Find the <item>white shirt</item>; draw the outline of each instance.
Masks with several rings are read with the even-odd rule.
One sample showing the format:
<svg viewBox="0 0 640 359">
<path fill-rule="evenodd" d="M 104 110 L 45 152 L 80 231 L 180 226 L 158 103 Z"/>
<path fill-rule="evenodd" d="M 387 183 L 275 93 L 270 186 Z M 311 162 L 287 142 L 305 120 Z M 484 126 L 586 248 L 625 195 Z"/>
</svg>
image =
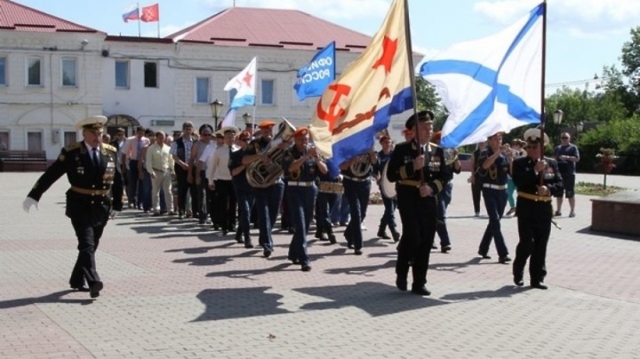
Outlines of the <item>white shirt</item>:
<svg viewBox="0 0 640 359">
<path fill-rule="evenodd" d="M 209 158 L 213 156 L 214 151 L 216 150 L 216 145 L 213 141 L 207 145 L 203 151 L 201 157 L 197 160 L 204 164 L 202 169 L 206 171 L 208 167 L 207 168 Z"/>
<path fill-rule="evenodd" d="M 126 154 L 127 158 L 133 160 L 138 160 L 138 150 L 150 145 L 150 140 L 145 137 L 141 137 L 139 141 L 142 143 L 139 147 L 138 140 L 136 136 L 132 136 L 127 138 L 125 143 L 122 149 L 122 153 Z"/>
<path fill-rule="evenodd" d="M 94 153 L 93 148 L 95 148 L 91 146 L 86 142 L 85 141 L 85 146 L 90 156 L 92 161 L 94 160 Z M 97 147 L 97 151 L 98 161 L 100 161 L 101 160 L 100 155 L 100 146 Z"/>
<path fill-rule="evenodd" d="M 154 143 L 154 144 L 148 147 L 146 154 L 145 165 L 148 173 L 153 173 L 155 169 L 156 171 L 169 172 L 173 171 L 174 162 L 172 157 L 170 153 L 170 147 L 166 145 L 159 146 L 159 145 Z"/>
<path fill-rule="evenodd" d="M 232 176 L 229 167 L 230 152 L 238 149 L 238 147 L 234 145 L 230 148 L 228 145 L 223 145 L 215 150 L 213 154 L 208 160 L 206 174 L 209 184 L 213 184 L 214 180 L 223 180 L 228 181 L 232 180 Z"/>
</svg>

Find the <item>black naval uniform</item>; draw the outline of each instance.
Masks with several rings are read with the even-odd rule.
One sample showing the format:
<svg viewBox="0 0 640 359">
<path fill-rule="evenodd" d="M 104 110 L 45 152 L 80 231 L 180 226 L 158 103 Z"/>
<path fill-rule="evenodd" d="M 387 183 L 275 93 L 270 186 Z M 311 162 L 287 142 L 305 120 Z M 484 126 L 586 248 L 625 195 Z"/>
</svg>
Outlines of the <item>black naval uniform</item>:
<svg viewBox="0 0 640 359">
<path fill-rule="evenodd" d="M 316 209 L 317 213 L 316 230 L 315 237 L 321 240 L 329 240 L 331 244 L 335 244 L 337 241 L 333 229 L 330 216 L 336 203 L 343 192 L 343 186 L 338 175 L 332 177 L 330 172 L 326 174 L 319 173 L 319 185 Z M 323 236 L 327 233 L 327 237 Z"/>
<path fill-rule="evenodd" d="M 400 143 L 396 146 L 389 161 L 387 172 L 387 179 L 392 182 L 396 182 L 398 206 L 403 228 L 402 234 L 398 248 L 398 259 L 396 264 L 397 284 L 399 289 L 406 290 L 406 279 L 411 261 L 412 265 L 413 280 L 412 291 L 421 294 L 429 293 L 424 289 L 429 261 L 430 251 L 434 240 L 436 229 L 437 202 L 436 195 L 441 192 L 452 176 L 449 166 L 445 163 L 443 149 L 434 146 L 425 148 L 426 165 L 422 169 L 424 176 L 424 183 L 433 189 L 433 195 L 426 197 L 421 197 L 419 191 L 420 173 L 413 170 L 413 161 L 420 153 L 420 145 L 413 141 Z"/>
<path fill-rule="evenodd" d="M 342 171 L 344 192 L 350 207 L 350 220 L 344 232 L 344 236 L 347 241 L 349 248 L 354 248 L 356 255 L 361 255 L 363 244 L 362 224 L 366 216 L 369 200 L 371 188 L 371 179 L 374 163 L 372 163 L 369 171 L 363 174 L 356 174 L 352 172 L 350 167 Z M 358 155 L 360 157 L 370 157 L 368 153 Z M 371 159 L 367 158 L 366 161 L 371 161 Z"/>
<path fill-rule="evenodd" d="M 518 222 L 519 243 L 516 248 L 516 255 L 513 264 L 514 283 L 522 285 L 523 274 L 527 259 L 531 257 L 529 269 L 531 285 L 535 287 L 540 287 L 546 275 L 545 261 L 546 257 L 546 250 L 551 228 L 553 214 L 552 209 L 552 196 L 563 192 L 563 181 L 556 160 L 546 157 L 545 160 L 547 164 L 544 170 L 544 185 L 551 191 L 549 196 L 538 196 L 536 187 L 540 184 L 539 177 L 533 170 L 538 160 L 527 157 L 522 157 L 513 161 L 512 170 L 512 176 L 518 192 L 518 197 L 516 210 Z"/>
<path fill-rule="evenodd" d="M 95 163 L 83 140 L 63 148 L 58 158 L 38 180 L 27 196 L 39 202 L 41 196 L 65 173 L 72 187 L 66 192 L 66 216 L 70 218 L 78 240 L 78 257 L 69 282 L 70 286 L 77 289 L 84 288 L 85 279 L 91 289 L 94 297 L 94 289 L 97 283 L 102 289 L 102 284 L 95 265 L 95 253 L 112 209 L 118 211 L 122 210 L 122 197 L 123 193 L 122 178 L 116 174 L 117 149 L 107 144 L 102 144 L 97 151 L 99 163 Z"/>
<path fill-rule="evenodd" d="M 294 229 L 293 237 L 290 243 L 288 257 L 294 264 L 301 264 L 302 270 L 307 272 L 310 268 L 309 263 L 309 257 L 307 251 L 307 236 L 314 210 L 314 206 L 317 193 L 317 187 L 315 183 L 319 172 L 318 166 L 314 158 L 307 158 L 297 171 L 289 171 L 290 165 L 294 162 L 307 154 L 307 148 L 302 151 L 298 151 L 294 145 L 285 154 L 282 163 L 288 186 L 287 191 L 286 200 L 291 222 Z"/>
</svg>

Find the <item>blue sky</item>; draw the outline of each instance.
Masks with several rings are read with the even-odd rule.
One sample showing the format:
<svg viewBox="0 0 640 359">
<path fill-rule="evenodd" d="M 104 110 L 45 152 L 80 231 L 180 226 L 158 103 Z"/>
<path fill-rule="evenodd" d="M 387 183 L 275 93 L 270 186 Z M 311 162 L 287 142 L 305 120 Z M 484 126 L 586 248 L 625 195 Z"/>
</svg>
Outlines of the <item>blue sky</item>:
<svg viewBox="0 0 640 359">
<path fill-rule="evenodd" d="M 640 24 L 640 0 L 550 0 L 548 6 L 547 93 L 553 93 L 561 83 L 571 83 L 574 87 L 594 86 L 596 82 L 591 80 L 596 72 L 600 75 L 603 65 L 618 64 L 623 42 L 630 40 L 629 29 Z M 540 0 L 409 0 L 412 36 L 415 50 L 424 53 L 429 57 L 455 43 L 485 36 L 497 31 L 524 15 L 537 4 Z M 392 0 L 236 0 L 236 6 L 283 8 L 295 8 L 368 35 L 376 33 Z M 14 0 L 20 3 L 62 18 L 115 35 L 138 35 L 138 26 L 136 22 L 124 23 L 121 17 L 125 9 L 136 3 L 129 0 Z M 233 4 L 233 0 L 160 0 L 160 33 L 164 36 L 201 20 Z M 157 23 L 142 23 L 142 36 L 157 36 Z M 153 4 L 154 0 L 140 3 L 141 6 Z"/>
</svg>

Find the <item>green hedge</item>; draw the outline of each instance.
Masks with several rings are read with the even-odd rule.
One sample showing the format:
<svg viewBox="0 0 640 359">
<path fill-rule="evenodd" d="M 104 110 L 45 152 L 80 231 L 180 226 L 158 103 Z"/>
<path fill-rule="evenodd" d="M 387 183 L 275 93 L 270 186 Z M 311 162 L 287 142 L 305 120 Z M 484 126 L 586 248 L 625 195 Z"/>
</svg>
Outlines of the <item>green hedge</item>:
<svg viewBox="0 0 640 359">
<path fill-rule="evenodd" d="M 595 156 L 600 153 L 600 148 L 613 148 L 620 159 L 617 163 L 622 165 L 615 169 L 612 173 L 625 174 L 640 174 L 640 118 L 636 115 L 630 119 L 618 120 L 613 120 L 601 124 L 594 129 L 579 135 L 578 142 L 581 158 L 577 168 L 581 172 L 594 172 L 594 167 L 600 160 Z"/>
</svg>

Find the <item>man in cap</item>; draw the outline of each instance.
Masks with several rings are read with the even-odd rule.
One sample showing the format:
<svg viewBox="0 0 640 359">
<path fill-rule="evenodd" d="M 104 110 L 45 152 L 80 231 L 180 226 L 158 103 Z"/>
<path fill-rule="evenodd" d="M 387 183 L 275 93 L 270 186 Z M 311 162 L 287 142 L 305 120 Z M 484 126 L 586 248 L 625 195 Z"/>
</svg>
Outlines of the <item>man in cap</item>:
<svg viewBox="0 0 640 359">
<path fill-rule="evenodd" d="M 288 187 L 286 198 L 294 232 L 289 248 L 288 259 L 295 264 L 300 264 L 302 271 L 311 271 L 307 251 L 307 233 L 313 216 L 315 199 L 317 194 L 317 188 L 315 183 L 320 173 L 327 174 L 327 166 L 318 156 L 316 149 L 308 146 L 309 136 L 308 128 L 303 127 L 296 130 L 294 134 L 294 145 L 285 152 L 282 163 Z"/>
<path fill-rule="evenodd" d="M 265 258 L 270 257 L 273 251 L 273 240 L 271 232 L 277 218 L 284 191 L 284 183 L 280 175 L 275 183 L 263 188 L 255 188 L 256 206 L 258 214 L 259 230 L 259 243 L 263 248 L 263 254 Z M 268 120 L 259 123 L 260 137 L 251 142 L 242 160 L 243 165 L 248 166 L 252 163 L 261 160 L 264 165 L 268 166 L 272 164 L 271 159 L 262 152 L 268 146 L 272 139 L 275 122 Z M 290 141 L 284 141 L 277 145 L 277 149 L 284 150 L 290 146 Z"/>
<path fill-rule="evenodd" d="M 441 193 L 437 197 L 438 202 L 437 223 L 436 231 L 440 240 L 440 249 L 442 253 L 448 253 L 451 249 L 451 242 L 446 222 L 446 212 L 452 198 L 453 181 L 449 181 L 446 185 Z M 460 174 L 461 170 L 461 164 L 457 157 L 458 150 L 454 148 L 443 148 L 445 162 L 453 174 Z M 436 145 L 440 146 L 442 133 L 441 131 L 437 131 L 433 136 L 432 140 Z"/>
<path fill-rule="evenodd" d="M 392 182 L 397 182 L 396 190 L 398 199 L 398 208 L 402 222 L 402 235 L 398 249 L 398 260 L 396 264 L 396 286 L 403 291 L 407 291 L 407 276 L 410 264 L 412 266 L 413 278 L 412 292 L 419 295 L 431 295 L 426 286 L 430 252 L 436 232 L 437 196 L 451 179 L 452 175 L 444 160 L 444 153 L 441 148 L 429 144 L 433 127 L 433 114 L 429 111 L 422 111 L 411 116 L 407 122 L 411 124 L 413 133 L 417 135 L 413 140 L 396 145 L 387 168 L 387 179 Z"/>
<path fill-rule="evenodd" d="M 233 187 L 232 176 L 229 167 L 230 152 L 238 150 L 234 145 L 236 134 L 239 130 L 235 127 L 230 126 L 224 127 L 220 130 L 223 134 L 224 138 L 224 142 L 222 146 L 217 148 L 212 156 L 208 160 L 206 175 L 208 181 L 209 189 L 216 191 L 216 199 L 214 205 L 218 206 L 215 211 L 218 215 L 219 222 L 223 236 L 231 232 L 235 231 L 236 213 L 236 198 Z"/>
<path fill-rule="evenodd" d="M 400 235 L 396 230 L 395 212 L 397 205 L 397 198 L 388 198 L 383 194 L 382 196 L 383 204 L 385 209 L 380 221 L 377 236 L 382 239 L 390 239 L 386 232 L 386 228 L 389 227 L 391 234 L 395 243 L 400 240 Z M 374 168 L 374 175 L 379 185 L 381 184 L 381 180 L 380 176 L 382 175 L 384 167 L 390 159 L 392 154 L 392 145 L 390 137 L 386 135 L 380 137 L 379 142 L 383 148 L 377 153 L 378 160 Z"/>
<path fill-rule="evenodd" d="M 518 198 L 516 204 L 516 209 L 518 224 L 519 243 L 516 248 L 516 255 L 513 264 L 514 283 L 518 286 L 524 286 L 523 274 L 527 259 L 531 256 L 529 268 L 531 287 L 541 289 L 548 289 L 544 282 L 546 274 L 546 250 L 551 228 L 553 214 L 552 205 L 552 196 L 563 192 L 563 182 L 556 160 L 542 156 L 544 150 L 541 144 L 541 130 L 532 128 L 527 130 L 524 135 L 527 156 L 516 159 L 513 163 L 512 177 L 517 188 Z M 545 143 L 548 143 L 548 136 L 544 134 Z"/>
<path fill-rule="evenodd" d="M 62 149 L 57 159 L 36 182 L 23 204 L 24 210 L 28 212 L 32 206 L 36 206 L 42 195 L 62 176 L 66 174 L 71 186 L 66 195 L 66 215 L 70 218 L 78 240 L 78 256 L 69 283 L 72 288 L 79 291 L 89 291 L 91 298 L 97 298 L 103 288 L 103 284 L 97 272 L 95 264 L 95 254 L 105 226 L 110 217 L 112 210 L 118 212 L 122 210 L 122 178 L 116 175 L 117 157 L 117 149 L 110 145 L 101 142 L 103 127 L 107 120 L 105 116 L 93 116 L 78 122 L 77 128 L 82 130 L 83 141 L 69 145 Z M 85 288 L 85 281 L 89 286 Z"/>
<path fill-rule="evenodd" d="M 503 216 L 507 201 L 507 178 L 511 168 L 511 163 L 513 158 L 512 153 L 508 144 L 502 145 L 502 132 L 498 132 L 488 138 L 488 143 L 487 150 L 481 154 L 479 171 L 482 181 L 482 195 L 484 200 L 487 213 L 489 217 L 489 221 L 479 246 L 478 254 L 484 259 L 491 259 L 488 253 L 492 238 L 493 239 L 499 256 L 499 263 L 505 264 L 511 261 L 508 250 L 501 229 L 500 221 Z"/>
<path fill-rule="evenodd" d="M 251 133 L 244 131 L 239 135 L 235 145 L 236 150 L 231 152 L 229 162 L 229 168 L 231 172 L 233 184 L 238 205 L 238 221 L 239 225 L 235 238 L 238 243 L 244 243 L 245 248 L 249 249 L 254 247 L 250 237 L 250 218 L 254 200 L 254 190 L 249 184 L 246 177 L 246 166 L 242 164 L 242 159 L 246 151 L 251 140 Z"/>
</svg>

